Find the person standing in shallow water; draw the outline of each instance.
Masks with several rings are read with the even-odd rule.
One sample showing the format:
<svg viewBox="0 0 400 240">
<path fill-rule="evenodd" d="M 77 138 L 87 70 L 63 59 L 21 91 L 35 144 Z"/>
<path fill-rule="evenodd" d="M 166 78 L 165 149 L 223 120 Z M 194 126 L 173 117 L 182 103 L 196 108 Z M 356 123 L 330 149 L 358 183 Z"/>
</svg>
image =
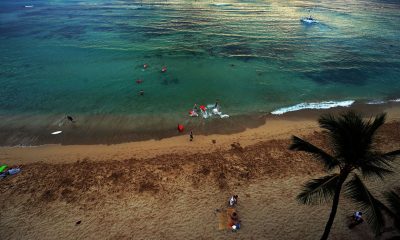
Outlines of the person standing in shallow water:
<svg viewBox="0 0 400 240">
<path fill-rule="evenodd" d="M 219 102 L 217 98 L 216 100 L 216 104 L 215 102 L 214 108 L 217 108 L 218 110 L 219 106 Z"/>
</svg>

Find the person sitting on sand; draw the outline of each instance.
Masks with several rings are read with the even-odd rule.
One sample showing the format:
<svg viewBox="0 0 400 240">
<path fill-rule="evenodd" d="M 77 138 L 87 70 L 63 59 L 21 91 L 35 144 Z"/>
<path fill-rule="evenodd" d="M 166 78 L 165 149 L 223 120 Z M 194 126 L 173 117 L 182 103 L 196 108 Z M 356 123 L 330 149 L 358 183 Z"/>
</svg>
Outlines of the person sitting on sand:
<svg viewBox="0 0 400 240">
<path fill-rule="evenodd" d="M 229 206 L 233 207 L 234 206 L 237 204 L 238 199 L 238 195 L 233 195 L 229 200 Z"/>
<path fill-rule="evenodd" d="M 11 168 L 5 171 L 0 174 L 0 178 L 4 178 L 10 175 L 14 175 L 20 172 L 21 170 L 21 168 L 19 167 L 15 167 Z"/>
<path fill-rule="evenodd" d="M 348 225 L 350 226 L 348 226 L 350 229 L 364 222 L 363 218 L 362 217 L 362 212 L 358 211 L 357 211 L 353 214 L 352 218 L 353 222 Z"/>
<path fill-rule="evenodd" d="M 357 222 L 363 222 L 362 216 L 362 212 L 358 211 L 356 211 L 353 215 L 353 219 Z"/>
<path fill-rule="evenodd" d="M 233 212 L 230 216 L 229 223 L 229 227 L 231 227 L 233 231 L 240 229 L 240 221 L 237 213 L 235 212 Z"/>
</svg>

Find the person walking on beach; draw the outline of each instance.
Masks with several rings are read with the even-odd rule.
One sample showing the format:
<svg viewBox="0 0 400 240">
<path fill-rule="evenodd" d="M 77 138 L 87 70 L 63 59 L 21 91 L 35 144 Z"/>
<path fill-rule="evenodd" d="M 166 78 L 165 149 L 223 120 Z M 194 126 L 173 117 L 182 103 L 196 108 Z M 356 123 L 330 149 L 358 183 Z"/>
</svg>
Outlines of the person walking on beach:
<svg viewBox="0 0 400 240">
<path fill-rule="evenodd" d="M 193 131 L 191 129 L 190 133 L 189 137 L 190 135 L 190 141 L 193 141 Z"/>
</svg>

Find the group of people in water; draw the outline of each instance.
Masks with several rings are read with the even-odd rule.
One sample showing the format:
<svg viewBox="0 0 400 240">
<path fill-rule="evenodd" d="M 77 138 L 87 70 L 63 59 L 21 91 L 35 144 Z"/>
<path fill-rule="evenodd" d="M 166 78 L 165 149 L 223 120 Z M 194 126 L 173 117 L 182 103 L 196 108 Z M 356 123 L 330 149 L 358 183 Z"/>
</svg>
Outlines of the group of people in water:
<svg viewBox="0 0 400 240">
<path fill-rule="evenodd" d="M 166 66 L 162 66 L 161 71 L 163 73 L 167 72 L 167 68 Z M 137 78 L 136 83 L 139 84 L 143 83 L 143 80 L 142 79 L 138 79 Z M 144 96 L 144 91 L 142 88 L 139 92 L 140 97 L 141 96 Z M 144 65 L 143 63 L 143 68 L 144 70 L 148 68 L 149 66 L 146 62 Z"/>
<path fill-rule="evenodd" d="M 200 113 L 204 115 L 205 114 L 206 114 L 207 107 L 203 105 L 198 106 L 195 103 L 192 109 L 189 113 L 189 116 L 194 117 L 200 116 L 199 115 Z M 212 109 L 213 109 L 214 112 L 219 113 L 219 103 L 218 99 L 217 99 Z"/>
</svg>

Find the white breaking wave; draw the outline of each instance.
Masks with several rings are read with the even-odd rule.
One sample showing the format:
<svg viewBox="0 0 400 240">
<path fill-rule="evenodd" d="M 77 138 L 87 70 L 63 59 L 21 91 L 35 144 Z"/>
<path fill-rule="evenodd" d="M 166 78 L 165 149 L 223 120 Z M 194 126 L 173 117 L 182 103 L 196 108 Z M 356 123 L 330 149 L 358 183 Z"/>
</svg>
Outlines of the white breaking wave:
<svg viewBox="0 0 400 240">
<path fill-rule="evenodd" d="M 386 101 L 380 100 L 375 100 L 367 102 L 367 104 L 373 104 L 371 105 L 378 104 L 384 104 L 390 102 L 400 102 L 400 98 L 398 99 L 394 99 Z"/>
<path fill-rule="evenodd" d="M 386 101 L 380 100 L 372 100 L 374 101 L 370 101 L 365 104 L 371 105 L 375 105 L 388 103 Z"/>
<path fill-rule="evenodd" d="M 301 103 L 293 106 L 282 108 L 276 110 L 271 112 L 271 114 L 278 115 L 280 115 L 289 112 L 296 111 L 304 109 L 327 109 L 335 107 L 348 107 L 352 105 L 355 101 L 353 100 L 349 100 L 345 101 L 328 101 L 312 103 Z"/>
<path fill-rule="evenodd" d="M 229 3 L 214 3 L 210 5 L 217 6 L 231 6 L 231 4 Z"/>
</svg>

